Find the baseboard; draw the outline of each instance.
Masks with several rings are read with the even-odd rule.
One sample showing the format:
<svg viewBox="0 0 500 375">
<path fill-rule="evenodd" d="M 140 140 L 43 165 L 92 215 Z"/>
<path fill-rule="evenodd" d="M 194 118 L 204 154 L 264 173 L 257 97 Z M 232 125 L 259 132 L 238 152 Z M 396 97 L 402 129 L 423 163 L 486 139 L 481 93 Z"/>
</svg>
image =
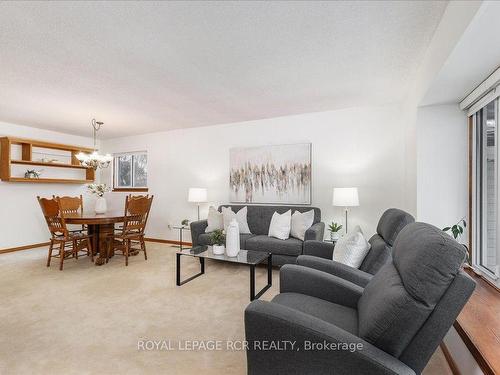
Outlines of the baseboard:
<svg viewBox="0 0 500 375">
<path fill-rule="evenodd" d="M 461 375 L 460 371 L 457 365 L 448 349 L 444 343 L 445 342 L 441 342 L 440 347 L 451 370 L 454 375 Z"/>
<path fill-rule="evenodd" d="M 171 244 L 176 245 L 180 245 L 180 241 L 176 240 L 168 240 L 164 239 L 150 238 L 146 237 L 145 240 L 146 241 L 160 243 Z M 190 242 L 184 242 L 183 240 L 182 245 L 185 246 L 192 246 L 192 243 Z"/>
<path fill-rule="evenodd" d="M 28 245 L 27 245 L 16 247 L 1 249 L 0 250 L 0 254 L 8 253 L 13 252 L 25 250 L 35 248 L 46 246 L 47 246 L 51 243 L 49 242 L 42 242 L 44 243 L 39 243 Z"/>
</svg>

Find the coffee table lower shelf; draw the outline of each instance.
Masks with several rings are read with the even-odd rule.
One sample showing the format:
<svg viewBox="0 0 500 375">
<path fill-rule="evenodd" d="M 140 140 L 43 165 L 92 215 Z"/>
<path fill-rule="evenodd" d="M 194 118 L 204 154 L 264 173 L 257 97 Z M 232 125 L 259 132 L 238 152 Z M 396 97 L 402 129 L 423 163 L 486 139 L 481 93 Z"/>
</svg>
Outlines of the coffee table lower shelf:
<svg viewBox="0 0 500 375">
<path fill-rule="evenodd" d="M 272 253 L 262 253 L 262 259 L 253 263 L 248 263 L 237 259 L 231 260 L 226 256 L 207 255 L 209 251 L 208 249 L 201 251 L 195 248 L 187 250 L 176 252 L 176 285 L 181 286 L 205 273 L 205 258 L 216 260 L 249 265 L 250 269 L 250 301 L 257 299 L 263 295 L 272 285 Z M 197 257 L 200 263 L 200 272 L 181 281 L 181 257 L 182 255 L 186 256 Z M 255 282 L 255 267 L 267 259 L 267 283 L 256 295 L 255 290 L 256 287 Z M 247 252 L 246 250 L 241 250 Z"/>
</svg>

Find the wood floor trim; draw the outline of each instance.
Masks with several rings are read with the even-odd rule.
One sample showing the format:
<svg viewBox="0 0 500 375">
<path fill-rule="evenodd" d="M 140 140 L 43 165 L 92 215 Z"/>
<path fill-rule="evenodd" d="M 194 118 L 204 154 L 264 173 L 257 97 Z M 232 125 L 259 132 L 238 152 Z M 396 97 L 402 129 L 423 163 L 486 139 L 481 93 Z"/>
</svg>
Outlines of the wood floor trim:
<svg viewBox="0 0 500 375">
<path fill-rule="evenodd" d="M 19 251 L 31 249 L 40 247 L 47 246 L 51 243 L 48 242 L 41 242 L 43 243 L 38 243 L 27 245 L 16 247 L 1 249 L 0 250 L 0 254 L 4 254 Z M 152 242 L 169 244 L 178 245 L 180 244 L 180 242 L 176 240 L 170 240 L 154 238 L 145 238 L 146 241 Z M 184 242 L 183 240 L 182 245 L 185 246 L 192 246 L 192 242 Z"/>
<path fill-rule="evenodd" d="M 453 374 L 454 375 L 461 375 L 461 373 L 457 365 L 448 349 L 444 343 L 443 341 L 440 345 L 440 347 L 447 362 Z"/>
<path fill-rule="evenodd" d="M 146 237 L 145 240 L 151 242 L 162 243 L 169 244 L 180 245 L 180 241 L 176 240 L 170 240 L 164 239 L 152 238 Z M 182 245 L 185 246 L 192 246 L 192 243 L 190 242 L 184 242 L 183 240 Z"/>
<path fill-rule="evenodd" d="M 2 254 L 19 251 L 35 248 L 46 246 L 50 245 L 49 244 L 49 242 L 42 242 L 44 243 L 39 243 L 28 245 L 27 245 L 16 247 L 1 249 L 0 250 L 0 254 Z"/>
</svg>

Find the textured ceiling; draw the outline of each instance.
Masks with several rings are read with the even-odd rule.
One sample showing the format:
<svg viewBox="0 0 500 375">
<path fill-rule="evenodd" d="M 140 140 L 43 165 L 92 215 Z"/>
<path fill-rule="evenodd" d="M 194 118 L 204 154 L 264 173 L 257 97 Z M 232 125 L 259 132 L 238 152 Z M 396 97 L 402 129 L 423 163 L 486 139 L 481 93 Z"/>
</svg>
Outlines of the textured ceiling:
<svg viewBox="0 0 500 375">
<path fill-rule="evenodd" d="M 372 2 L 32 2 L 0 2 L 0 120 L 81 135 L 90 135 L 90 120 L 94 117 L 106 123 L 99 135 L 106 138 L 163 130 L 210 125 L 364 105 L 377 105 L 395 102 L 406 94 L 420 61 L 446 6 L 446 2 L 429 1 L 395 2 Z"/>
<path fill-rule="evenodd" d="M 429 88 L 420 105 L 432 105 L 450 103 L 457 103 L 463 99 L 484 80 L 499 67 L 500 57 L 500 22 L 498 22 L 500 15 L 500 2 L 483 2 L 481 7 L 464 33 Z"/>
</svg>

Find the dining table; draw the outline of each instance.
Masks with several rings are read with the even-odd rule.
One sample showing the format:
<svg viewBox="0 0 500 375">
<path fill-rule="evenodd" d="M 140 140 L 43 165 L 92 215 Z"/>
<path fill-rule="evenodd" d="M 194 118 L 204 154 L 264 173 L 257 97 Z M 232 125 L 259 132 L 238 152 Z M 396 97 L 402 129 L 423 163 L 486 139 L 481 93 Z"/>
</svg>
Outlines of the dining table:
<svg viewBox="0 0 500 375">
<path fill-rule="evenodd" d="M 106 261 L 106 244 L 109 237 L 115 230 L 115 224 L 124 222 L 125 218 L 124 210 L 110 210 L 105 213 L 99 214 L 92 211 L 86 211 L 67 214 L 64 216 L 66 224 L 71 224 L 86 225 L 88 229 L 89 234 L 93 235 L 92 246 L 94 254 L 99 254 L 95 261 L 95 265 L 103 265 Z M 113 246 L 111 246 L 108 257 L 112 257 L 114 254 Z"/>
</svg>

